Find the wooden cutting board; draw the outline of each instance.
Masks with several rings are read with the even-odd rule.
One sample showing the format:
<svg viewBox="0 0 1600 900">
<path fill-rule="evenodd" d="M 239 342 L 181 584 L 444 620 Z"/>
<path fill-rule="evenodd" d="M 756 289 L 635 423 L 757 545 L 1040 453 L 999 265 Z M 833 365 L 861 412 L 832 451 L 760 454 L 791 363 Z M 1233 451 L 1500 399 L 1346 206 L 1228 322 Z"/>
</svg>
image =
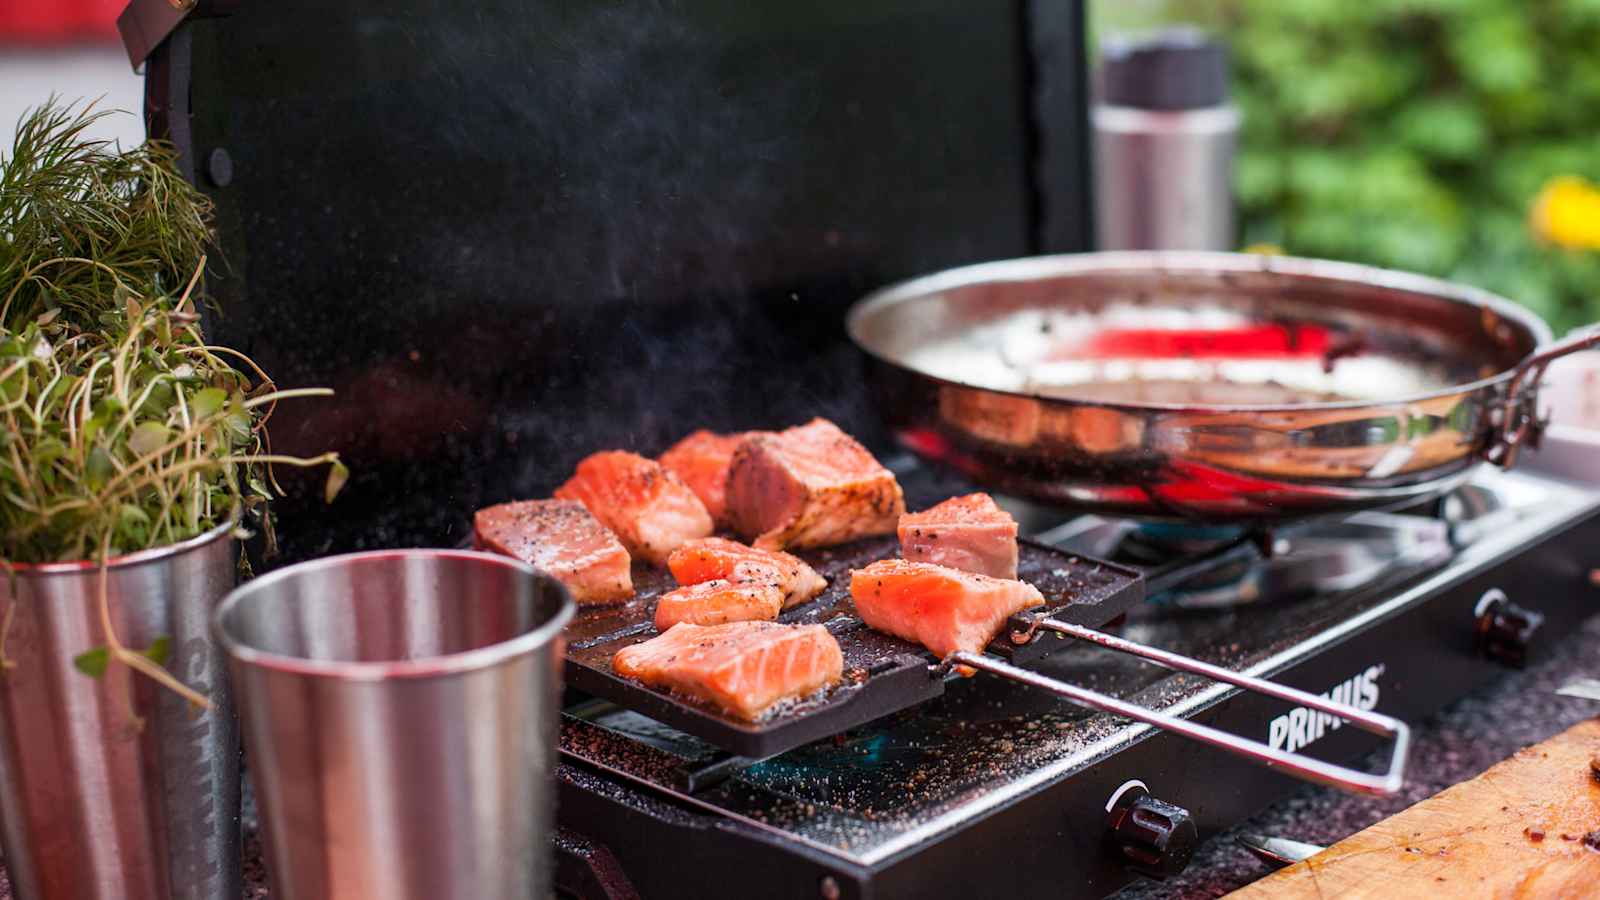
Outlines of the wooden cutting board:
<svg viewBox="0 0 1600 900">
<path fill-rule="evenodd" d="M 1561 735 L 1521 751 L 1473 779 L 1450 788 L 1331 847 L 1312 858 L 1285 869 L 1228 896 L 1242 900 L 1283 900 L 1287 897 L 1396 900 L 1409 897 L 1600 898 L 1600 847 L 1586 847 L 1585 838 L 1600 846 L 1600 781 L 1591 771 L 1591 761 L 1600 751 L 1600 718 L 1581 723 Z M 1426 760 L 1412 759 L 1412 765 L 1426 765 Z"/>
</svg>

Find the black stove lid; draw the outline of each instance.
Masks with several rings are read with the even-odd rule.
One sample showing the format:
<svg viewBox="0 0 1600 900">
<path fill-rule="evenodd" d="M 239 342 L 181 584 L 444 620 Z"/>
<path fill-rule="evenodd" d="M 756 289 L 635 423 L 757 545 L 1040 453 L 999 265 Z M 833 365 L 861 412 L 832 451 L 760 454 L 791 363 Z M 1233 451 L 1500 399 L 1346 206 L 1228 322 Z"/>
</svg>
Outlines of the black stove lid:
<svg viewBox="0 0 1600 900">
<path fill-rule="evenodd" d="M 337 399 L 283 404 L 274 423 L 274 445 L 288 451 L 342 450 L 355 474 L 331 516 L 311 499 L 280 504 L 288 558 L 362 546 L 453 543 L 452 527 L 479 504 L 547 493 L 586 452 L 615 445 L 653 453 L 692 428 L 774 427 L 825 414 L 872 441 L 881 439 L 839 320 L 848 303 L 879 284 L 928 270 L 1033 251 L 1038 212 L 1032 193 L 1027 4 L 974 4 L 957 0 L 820 0 L 814 3 L 670 2 L 289 2 L 235 5 L 225 17 L 193 18 L 152 58 L 146 93 L 218 205 L 223 261 L 213 282 L 221 304 L 213 335 L 250 353 L 284 386 L 330 385 Z M 1052 13 L 1050 33 L 1071 59 L 1077 36 Z M 1040 95 L 1059 110 L 1066 85 Z"/>
</svg>

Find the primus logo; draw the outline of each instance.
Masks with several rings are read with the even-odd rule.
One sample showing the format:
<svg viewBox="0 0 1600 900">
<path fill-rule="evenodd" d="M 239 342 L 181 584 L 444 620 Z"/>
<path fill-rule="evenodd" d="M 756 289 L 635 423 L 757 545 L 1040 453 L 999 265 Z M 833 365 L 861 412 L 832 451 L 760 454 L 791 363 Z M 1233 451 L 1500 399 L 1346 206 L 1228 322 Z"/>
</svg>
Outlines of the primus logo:
<svg viewBox="0 0 1600 900">
<path fill-rule="evenodd" d="M 1269 743 L 1272 748 L 1293 752 L 1319 739 L 1329 731 L 1338 729 L 1345 723 L 1333 715 L 1303 707 L 1299 707 L 1273 719 L 1269 728 Z M 1367 711 L 1376 708 L 1380 694 L 1378 680 L 1384 671 L 1384 666 L 1380 664 L 1372 666 L 1325 692 L 1320 696 Z"/>
</svg>

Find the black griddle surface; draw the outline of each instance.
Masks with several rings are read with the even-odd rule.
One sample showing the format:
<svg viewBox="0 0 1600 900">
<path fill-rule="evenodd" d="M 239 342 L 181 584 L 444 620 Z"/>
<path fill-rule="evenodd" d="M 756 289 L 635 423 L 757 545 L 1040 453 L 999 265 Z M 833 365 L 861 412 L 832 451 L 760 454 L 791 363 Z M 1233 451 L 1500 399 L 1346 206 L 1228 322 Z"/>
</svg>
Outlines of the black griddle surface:
<svg viewBox="0 0 1600 900">
<path fill-rule="evenodd" d="M 844 681 L 823 695 L 783 709 L 755 724 L 733 717 L 710 706 L 643 685 L 613 673 L 610 660 L 619 649 L 657 636 L 653 621 L 656 597 L 676 586 L 669 573 L 655 568 L 635 567 L 636 598 L 623 605 L 580 608 L 566 630 L 566 686 L 611 701 L 744 758 L 760 759 L 842 732 L 941 695 L 946 681 L 930 665 L 934 656 L 917 645 L 870 629 L 857 617 L 849 592 L 849 571 L 898 554 L 898 541 L 891 535 L 800 555 L 830 582 L 818 599 L 782 613 L 780 622 L 825 625 L 840 643 L 844 658 Z M 1043 612 L 1060 620 L 1096 627 L 1112 621 L 1143 599 L 1143 582 L 1135 570 L 1023 540 L 1019 544 L 1019 578 L 1036 586 L 1047 599 Z M 1064 643 L 1052 637 L 1039 637 L 1026 646 L 1015 646 L 1008 637 L 1042 612 L 1036 608 L 1018 616 L 988 650 L 1023 664 L 1047 654 Z"/>
</svg>

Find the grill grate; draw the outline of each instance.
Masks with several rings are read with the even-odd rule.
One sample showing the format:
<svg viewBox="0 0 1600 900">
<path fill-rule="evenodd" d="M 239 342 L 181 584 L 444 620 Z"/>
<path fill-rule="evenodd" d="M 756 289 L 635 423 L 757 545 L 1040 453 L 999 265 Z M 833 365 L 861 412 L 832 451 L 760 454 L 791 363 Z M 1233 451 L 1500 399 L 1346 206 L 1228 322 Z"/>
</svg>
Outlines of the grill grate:
<svg viewBox="0 0 1600 900">
<path fill-rule="evenodd" d="M 766 720 L 752 724 L 709 707 L 613 674 L 610 662 L 616 651 L 655 636 L 653 617 L 656 597 L 675 586 L 668 572 L 641 568 L 635 571 L 636 599 L 619 606 L 582 608 L 567 629 L 566 682 L 569 687 L 612 702 L 715 745 L 735 756 L 761 759 L 841 732 L 942 695 L 945 678 L 929 668 L 934 657 L 918 645 L 869 629 L 857 617 L 848 591 L 849 571 L 897 554 L 898 543 L 891 535 L 800 555 L 830 582 L 828 588 L 814 601 L 781 614 L 780 621 L 799 624 L 823 623 L 838 640 L 844 655 L 845 681 L 825 695 L 785 709 Z M 1097 628 L 1117 618 L 1143 599 L 1143 582 L 1135 570 L 1023 540 L 1019 547 L 1019 576 L 1040 589 L 1047 601 L 1045 613 L 1062 620 Z M 1020 648 L 1008 639 L 1011 631 L 1025 631 L 1038 609 L 1018 617 L 989 651 L 1019 663 L 1030 662 L 1068 644 L 1042 635 Z"/>
</svg>

